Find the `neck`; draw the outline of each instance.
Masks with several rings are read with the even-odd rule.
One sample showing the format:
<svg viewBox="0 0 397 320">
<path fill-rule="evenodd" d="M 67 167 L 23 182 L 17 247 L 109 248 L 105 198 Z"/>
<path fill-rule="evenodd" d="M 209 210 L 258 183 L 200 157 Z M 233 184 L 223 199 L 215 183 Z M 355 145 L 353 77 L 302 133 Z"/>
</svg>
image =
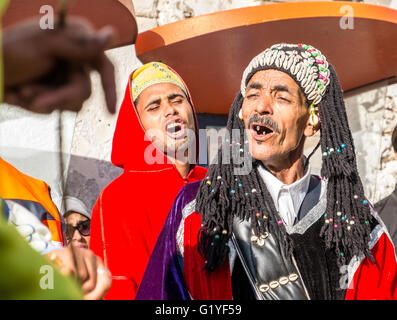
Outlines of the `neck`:
<svg viewBox="0 0 397 320">
<path fill-rule="evenodd" d="M 300 179 L 304 176 L 304 163 L 303 158 L 301 158 L 291 163 L 292 164 L 288 167 L 279 167 L 265 166 L 276 178 L 285 184 L 289 185 Z"/>
<path fill-rule="evenodd" d="M 187 177 L 190 171 L 191 167 L 192 166 L 188 163 L 176 161 L 175 160 L 174 158 L 174 164 L 176 168 L 182 177 L 185 178 Z"/>
<path fill-rule="evenodd" d="M 281 159 L 277 159 L 276 161 L 268 162 L 263 161 L 264 166 L 271 173 L 279 180 L 285 184 L 289 185 L 302 178 L 305 174 L 304 170 L 304 166 L 305 162 L 303 156 L 303 143 L 302 148 L 298 147 L 298 148 L 290 152 L 285 158 Z"/>
<path fill-rule="evenodd" d="M 191 163 L 195 163 L 193 159 L 191 153 L 190 155 L 187 148 L 184 152 L 183 150 L 183 155 L 178 153 L 176 153 L 175 157 L 171 157 L 170 155 L 167 155 L 167 157 L 175 166 L 175 167 L 183 178 L 187 177 L 192 167 Z"/>
</svg>

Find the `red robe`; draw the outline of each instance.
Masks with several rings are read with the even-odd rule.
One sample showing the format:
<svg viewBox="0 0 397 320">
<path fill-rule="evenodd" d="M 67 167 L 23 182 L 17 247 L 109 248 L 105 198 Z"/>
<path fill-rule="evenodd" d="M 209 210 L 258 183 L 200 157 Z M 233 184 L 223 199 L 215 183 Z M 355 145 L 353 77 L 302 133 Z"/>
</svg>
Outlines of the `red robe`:
<svg viewBox="0 0 397 320">
<path fill-rule="evenodd" d="M 134 299 L 150 256 L 162 227 L 174 200 L 180 189 L 187 183 L 203 179 L 208 169 L 195 165 L 186 178 L 182 177 L 173 164 L 169 163 L 165 155 L 156 149 L 157 154 L 162 163 L 148 164 L 144 157 L 144 152 L 150 148 L 155 149 L 151 141 L 145 138 L 145 132 L 139 120 L 131 95 L 130 81 L 128 81 L 125 96 L 121 106 L 113 139 L 112 154 L 112 163 L 124 169 L 123 174 L 108 185 L 101 193 L 93 209 L 91 227 L 90 249 L 104 260 L 105 265 L 110 271 L 112 275 L 112 285 L 104 299 Z M 196 123 L 196 150 L 199 150 L 197 118 Z M 193 104 L 190 100 L 194 112 Z"/>
<path fill-rule="evenodd" d="M 382 223 L 372 232 L 370 248 L 375 261 L 375 265 L 369 258 L 363 257 L 358 260 L 356 264 L 350 263 L 349 273 L 353 278 L 348 282 L 348 286 L 345 296 L 345 300 L 397 300 L 397 265 L 394 246 Z M 231 279 L 228 260 L 218 269 L 214 272 L 210 274 L 203 270 L 205 263 L 205 258 L 197 252 L 197 234 L 201 224 L 201 218 L 199 214 L 193 213 L 185 219 L 184 226 L 184 246 L 185 250 L 184 259 L 184 274 L 187 287 L 193 299 L 198 300 L 221 300 L 232 299 Z"/>
</svg>

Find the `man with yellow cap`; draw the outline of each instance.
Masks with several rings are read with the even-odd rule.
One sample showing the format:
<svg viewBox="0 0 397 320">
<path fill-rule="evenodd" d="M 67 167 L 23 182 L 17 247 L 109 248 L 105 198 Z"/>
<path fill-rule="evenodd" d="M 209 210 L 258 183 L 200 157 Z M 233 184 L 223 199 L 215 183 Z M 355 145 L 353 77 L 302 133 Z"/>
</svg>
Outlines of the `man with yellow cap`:
<svg viewBox="0 0 397 320">
<path fill-rule="evenodd" d="M 123 174 L 108 185 L 101 193 L 94 207 L 92 214 L 90 248 L 104 260 L 106 266 L 112 274 L 112 286 L 105 297 L 107 299 L 134 299 L 151 253 L 164 222 L 178 192 L 185 184 L 203 179 L 207 169 L 196 165 L 198 158 L 198 125 L 189 90 L 180 76 L 168 66 L 159 62 L 153 62 L 144 65 L 133 72 L 129 78 L 124 99 L 121 106 L 113 139 L 111 162 L 124 169 Z"/>
</svg>

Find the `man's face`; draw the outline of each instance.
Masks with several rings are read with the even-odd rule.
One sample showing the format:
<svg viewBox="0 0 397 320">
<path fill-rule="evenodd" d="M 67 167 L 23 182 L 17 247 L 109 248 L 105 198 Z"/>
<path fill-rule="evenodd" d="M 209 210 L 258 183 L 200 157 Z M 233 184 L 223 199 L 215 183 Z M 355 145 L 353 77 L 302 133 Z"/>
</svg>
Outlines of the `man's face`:
<svg viewBox="0 0 397 320">
<path fill-rule="evenodd" d="M 265 70 L 255 73 L 248 83 L 245 96 L 242 107 L 243 120 L 248 131 L 248 140 L 250 145 L 252 157 L 260 160 L 264 163 L 272 166 L 277 165 L 282 166 L 285 161 L 291 160 L 292 154 L 300 153 L 303 151 L 304 135 L 309 136 L 314 134 L 312 126 L 308 124 L 309 113 L 304 97 L 295 81 L 286 73 L 275 70 Z"/>
<path fill-rule="evenodd" d="M 66 232 L 67 240 L 68 244 L 71 244 L 76 247 L 83 248 L 88 248 L 90 239 L 90 220 L 82 214 L 75 212 L 69 212 L 65 218 L 66 226 Z"/>
<path fill-rule="evenodd" d="M 191 134 L 195 134 L 195 122 L 192 108 L 183 91 L 178 86 L 168 83 L 160 83 L 151 86 L 142 91 L 138 98 L 136 107 L 143 127 L 157 148 L 170 156 L 172 156 L 182 148 L 185 150 L 187 146 L 186 144 L 191 142 Z"/>
</svg>

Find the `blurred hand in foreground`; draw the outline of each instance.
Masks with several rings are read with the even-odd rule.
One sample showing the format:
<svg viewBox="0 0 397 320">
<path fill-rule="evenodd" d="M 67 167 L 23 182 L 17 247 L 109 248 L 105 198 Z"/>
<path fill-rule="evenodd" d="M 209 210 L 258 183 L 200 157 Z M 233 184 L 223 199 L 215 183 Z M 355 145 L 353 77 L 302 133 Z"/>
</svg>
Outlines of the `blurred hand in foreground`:
<svg viewBox="0 0 397 320">
<path fill-rule="evenodd" d="M 51 113 L 54 109 L 77 111 L 81 109 L 83 103 L 91 94 L 90 71 L 95 70 L 99 73 L 104 91 L 107 108 L 111 114 L 115 112 L 116 96 L 115 88 L 114 69 L 113 65 L 104 52 L 111 44 L 114 34 L 113 29 L 108 26 L 96 32 L 86 20 L 77 18 L 68 18 L 64 28 L 44 29 L 40 28 L 38 21 L 27 21 L 4 31 L 3 40 L 4 84 L 4 99 L 7 103 L 20 106 L 28 110 L 39 113 Z"/>
<path fill-rule="evenodd" d="M 65 275 L 73 275 L 79 279 L 81 283 L 81 287 L 85 300 L 95 300 L 102 299 L 110 287 L 111 285 L 111 273 L 105 268 L 101 259 L 93 254 L 91 250 L 75 247 L 73 248 L 75 253 L 77 270 L 76 270 L 71 249 L 69 245 L 68 247 L 54 250 L 47 254 L 48 258 L 57 265 L 61 273 Z"/>
</svg>

